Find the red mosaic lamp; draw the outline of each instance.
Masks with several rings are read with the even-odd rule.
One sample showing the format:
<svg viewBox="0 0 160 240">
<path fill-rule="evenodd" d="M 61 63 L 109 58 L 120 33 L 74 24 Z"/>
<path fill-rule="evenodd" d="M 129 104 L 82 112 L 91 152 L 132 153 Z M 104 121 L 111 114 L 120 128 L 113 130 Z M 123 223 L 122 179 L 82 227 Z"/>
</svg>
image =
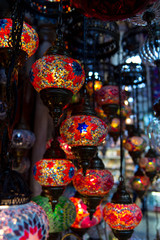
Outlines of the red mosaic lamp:
<svg viewBox="0 0 160 240">
<path fill-rule="evenodd" d="M 76 110 L 76 113 L 72 112 L 72 116 L 63 121 L 60 128 L 60 134 L 62 138 L 67 143 L 71 146 L 72 150 L 75 153 L 73 154 L 79 157 L 79 158 L 78 162 L 80 167 L 83 168 L 83 172 L 85 176 L 86 170 L 90 165 L 90 161 L 94 156 L 96 154 L 97 148 L 103 141 L 105 139 L 107 132 L 107 127 L 104 121 L 97 117 L 94 111 L 91 107 L 89 101 L 89 100 L 86 95 L 85 97 L 84 104 L 80 106 L 78 110 Z"/>
<path fill-rule="evenodd" d="M 138 160 L 136 159 L 140 158 L 141 155 L 144 150 L 145 150 L 146 146 L 146 142 L 144 138 L 142 137 L 141 136 L 139 132 L 138 131 L 136 132 L 135 128 L 132 128 L 132 131 L 130 136 L 128 136 L 124 143 L 124 148 L 128 151 L 134 162 L 136 165 L 138 162 Z"/>
<path fill-rule="evenodd" d="M 116 238 L 120 240 L 128 240 L 132 236 L 133 230 L 140 222 L 142 218 L 142 213 L 139 207 L 134 203 L 132 203 L 132 200 L 130 196 L 127 192 L 125 188 L 124 180 L 122 179 L 121 179 L 117 190 L 114 194 L 111 201 L 106 204 L 103 210 L 103 217 L 104 219 L 108 224 L 111 228 Z"/>
<path fill-rule="evenodd" d="M 34 29 L 28 24 L 27 23 L 23 23 L 23 26 L 21 38 L 21 46 L 20 53 L 18 59 L 17 66 L 20 66 L 25 63 L 26 59 L 30 57 L 35 53 L 37 49 L 39 44 L 39 40 L 38 35 Z M 10 57 L 9 57 L 12 52 L 12 42 L 10 42 L 10 37 L 12 30 L 12 19 L 8 18 L 4 18 L 6 19 L 0 19 L 0 56 L 1 64 L 2 64 L 6 67 L 7 67 L 10 59 Z"/>
<path fill-rule="evenodd" d="M 58 133 L 57 132 L 58 130 L 56 129 L 56 133 L 55 137 L 52 142 L 51 145 L 46 151 L 42 159 L 35 164 L 33 168 L 33 175 L 35 179 L 42 187 L 42 196 L 48 197 L 54 211 L 56 203 L 57 205 L 58 199 L 62 194 L 66 186 L 71 182 L 75 172 L 75 167 L 73 163 L 71 161 L 67 160 L 64 151 L 61 149 L 60 144 L 57 138 Z"/>
<path fill-rule="evenodd" d="M 103 20 L 104 21 L 114 21 L 123 20 L 133 16 L 137 13 L 142 10 L 147 6 L 148 2 L 148 0 L 144 0 L 140 1 L 136 0 L 130 1 L 132 0 L 115 0 L 114 2 L 102 0 L 98 1 L 80 0 L 71 0 L 71 5 L 79 9 L 88 17 L 92 17 Z"/>
<path fill-rule="evenodd" d="M 86 87 L 87 91 L 91 97 L 93 93 L 93 81 L 91 80 L 87 82 Z M 101 89 L 102 87 L 103 86 L 102 81 L 98 80 L 94 80 L 94 90 L 95 92 Z"/>
<path fill-rule="evenodd" d="M 75 188 L 80 194 L 83 201 L 87 206 L 87 209 L 90 214 L 90 218 L 92 218 L 97 206 L 99 205 L 105 195 L 107 195 L 113 186 L 114 182 L 113 176 L 112 175 L 108 170 L 104 168 L 104 165 L 102 161 L 98 156 L 98 154 L 92 159 L 91 164 L 89 169 L 87 169 L 85 177 L 83 174 L 83 170 L 81 169 L 77 170 L 77 171 L 73 179 L 73 184 Z"/>
<path fill-rule="evenodd" d="M 139 160 L 139 164 L 140 168 L 144 169 L 144 170 L 146 174 L 149 178 L 151 182 L 152 183 L 155 176 L 156 176 L 157 172 L 157 167 L 158 155 L 156 151 L 152 148 L 150 148 L 143 158 L 140 158 Z"/>
<path fill-rule="evenodd" d="M 87 207 L 84 203 L 81 198 L 74 196 L 76 197 L 71 197 L 70 199 L 74 204 L 76 208 L 76 217 L 75 221 L 71 226 L 72 228 L 79 229 L 87 229 L 98 224 L 102 219 L 102 213 L 101 206 L 99 205 L 96 210 L 94 214 L 93 215 L 92 219 L 90 219 L 88 209 L 87 211 Z"/>
<path fill-rule="evenodd" d="M 109 126 L 108 131 L 110 137 L 112 137 L 115 143 L 115 145 L 117 141 L 119 136 L 120 136 L 120 122 L 119 118 L 113 118 Z"/>
<path fill-rule="evenodd" d="M 61 35 L 59 35 L 55 43 L 55 45 L 49 48 L 42 58 L 38 59 L 32 66 L 30 73 L 30 79 L 31 83 L 37 92 L 39 92 L 41 98 L 43 102 L 48 108 L 51 116 L 57 118 L 57 122 L 61 115 L 63 107 L 68 104 L 71 99 L 73 94 L 75 94 L 79 91 L 83 84 L 85 79 L 85 73 L 82 67 L 78 61 L 70 57 L 68 52 L 64 45 L 63 40 Z"/>
<path fill-rule="evenodd" d="M 119 105 L 119 90 L 118 86 L 112 85 L 104 85 L 100 90 L 96 92 L 96 100 L 99 106 L 101 106 L 104 111 L 104 112 L 110 120 L 114 118 L 117 114 L 118 109 Z M 121 96 L 121 101 L 124 102 L 126 96 L 125 95 L 125 91 L 122 91 Z"/>
<path fill-rule="evenodd" d="M 134 176 L 131 182 L 132 187 L 135 192 L 136 190 L 136 192 L 139 197 L 139 198 L 143 198 L 144 195 L 148 188 L 150 184 L 150 180 L 149 179 L 146 175 L 144 171 L 145 170 L 143 170 L 139 167 L 137 171 L 136 171 Z"/>
</svg>

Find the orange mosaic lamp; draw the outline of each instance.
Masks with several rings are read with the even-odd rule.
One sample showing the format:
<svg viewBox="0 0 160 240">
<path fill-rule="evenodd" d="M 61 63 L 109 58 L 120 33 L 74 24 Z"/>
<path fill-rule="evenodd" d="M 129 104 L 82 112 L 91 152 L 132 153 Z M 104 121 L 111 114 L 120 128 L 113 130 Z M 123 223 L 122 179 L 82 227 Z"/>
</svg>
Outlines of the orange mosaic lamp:
<svg viewBox="0 0 160 240">
<path fill-rule="evenodd" d="M 108 224 L 111 228 L 115 236 L 120 240 L 128 240 L 132 236 L 133 230 L 140 222 L 142 218 L 142 214 L 141 210 L 136 204 L 132 203 L 132 201 L 128 193 L 126 192 L 125 187 L 123 180 L 119 182 L 119 185 L 117 190 L 114 194 L 112 198 L 111 203 L 110 202 L 106 204 L 103 210 L 103 217 L 104 219 Z"/>
<path fill-rule="evenodd" d="M 93 93 L 93 81 L 88 81 L 86 85 L 87 92 L 88 92 L 91 97 Z M 94 91 L 97 91 L 101 89 L 103 85 L 101 81 L 99 80 L 95 80 L 94 83 Z"/>
<path fill-rule="evenodd" d="M 102 219 L 102 210 L 100 204 L 97 208 L 94 214 L 93 215 L 92 219 L 90 219 L 88 209 L 87 211 L 87 207 L 84 203 L 81 198 L 77 197 L 71 197 L 70 199 L 74 204 L 76 208 L 76 217 L 75 221 L 71 226 L 72 228 L 81 229 L 87 229 L 98 224 Z"/>
<path fill-rule="evenodd" d="M 135 132 L 134 135 L 130 136 L 126 139 L 124 143 L 124 147 L 129 153 L 133 160 L 136 165 L 137 163 L 137 158 L 139 158 L 144 150 L 145 150 L 146 144 L 146 143 L 145 139 L 140 136 L 140 134 Z"/>
<path fill-rule="evenodd" d="M 39 44 L 39 40 L 38 35 L 34 29 L 28 24 L 27 23 L 23 23 L 23 26 L 21 38 L 21 52 L 18 61 L 18 66 L 20 66 L 25 62 L 27 57 L 29 58 L 30 57 L 35 53 L 37 49 Z M 8 64 L 8 59 L 7 55 L 11 55 L 9 54 L 12 50 L 12 44 L 10 41 L 9 42 L 12 29 L 12 19 L 8 18 L 4 19 L 0 19 L 0 49 L 1 57 L 0 59 L 2 59 L 1 64 L 4 64 L 6 67 Z"/>
<path fill-rule="evenodd" d="M 105 114 L 111 119 L 116 116 L 118 110 L 119 104 L 119 88 L 118 86 L 110 85 L 104 85 L 100 90 L 96 92 L 96 100 L 99 106 L 101 106 L 104 111 Z M 121 94 L 121 100 L 123 103 L 126 97 L 125 92 L 125 91 L 122 91 Z"/>
<path fill-rule="evenodd" d="M 132 187 L 139 197 L 139 198 L 143 198 L 144 195 L 148 188 L 150 184 L 150 180 L 149 179 L 146 175 L 144 171 L 139 167 L 137 171 L 136 171 L 134 176 L 131 182 Z"/>
<path fill-rule="evenodd" d="M 30 79 L 31 83 L 37 92 L 39 92 L 42 100 L 44 104 L 48 107 L 50 115 L 58 122 L 59 119 L 62 113 L 62 109 L 68 104 L 71 99 L 73 94 L 75 94 L 79 91 L 83 84 L 85 79 L 85 73 L 82 67 L 78 61 L 70 57 L 63 43 L 63 41 L 60 37 L 56 41 L 54 46 L 50 47 L 42 58 L 38 59 L 32 66 L 30 73 Z"/>
<path fill-rule="evenodd" d="M 114 182 L 114 180 L 112 175 L 107 169 L 106 170 L 102 161 L 98 156 L 98 152 L 95 157 L 91 160 L 91 163 L 89 169 L 87 169 L 85 177 L 83 174 L 83 170 L 81 169 L 77 170 L 77 171 L 74 176 L 73 180 L 73 184 L 75 188 L 82 197 L 81 197 L 83 201 L 87 206 L 88 212 L 90 213 L 90 217 L 92 220 L 93 215 L 96 210 L 96 208 L 100 203 L 105 195 L 107 195 L 113 186 Z"/>
<path fill-rule="evenodd" d="M 144 168 L 144 170 L 146 174 L 149 178 L 152 183 L 153 181 L 153 180 L 157 173 L 158 164 L 157 163 L 159 159 L 158 160 L 158 155 L 156 151 L 152 148 L 151 147 L 145 155 L 145 157 L 139 159 L 139 165 L 143 170 Z"/>
<path fill-rule="evenodd" d="M 117 141 L 119 136 L 120 136 L 120 122 L 119 118 L 113 118 L 111 121 L 111 122 L 108 129 L 109 136 L 112 137 L 115 143 L 115 145 Z"/>
</svg>

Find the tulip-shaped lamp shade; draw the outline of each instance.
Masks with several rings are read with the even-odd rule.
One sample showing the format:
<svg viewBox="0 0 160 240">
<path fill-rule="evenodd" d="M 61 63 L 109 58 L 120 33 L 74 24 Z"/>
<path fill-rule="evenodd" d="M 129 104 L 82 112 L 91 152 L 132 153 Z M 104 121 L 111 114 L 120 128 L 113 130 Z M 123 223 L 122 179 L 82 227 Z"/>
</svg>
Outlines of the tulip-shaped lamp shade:
<svg viewBox="0 0 160 240">
<path fill-rule="evenodd" d="M 139 167 L 135 174 L 131 182 L 132 187 L 136 192 L 139 197 L 142 198 L 147 189 L 148 189 L 150 182 L 149 178 L 145 175 L 144 171 L 140 168 Z"/>
<path fill-rule="evenodd" d="M 108 129 L 109 136 L 112 137 L 115 143 L 117 142 L 118 138 L 120 135 L 120 119 L 118 118 L 113 118 Z"/>
<path fill-rule="evenodd" d="M 81 9 L 87 17 L 92 17 L 106 21 L 114 21 L 123 20 L 133 16 L 141 10 L 148 4 L 148 0 L 143 0 L 139 2 L 138 0 L 132 0 L 134 1 L 128 0 L 116 0 L 113 2 L 101 0 L 97 2 L 96 0 L 92 1 L 92 2 L 88 0 L 81 0 L 77 1 L 75 0 L 71 0 L 71 4 L 77 8 Z"/>
<path fill-rule="evenodd" d="M 111 203 L 109 202 L 106 204 L 103 210 L 103 215 L 104 219 L 112 229 L 113 232 L 116 237 L 120 240 L 127 240 L 132 236 L 133 230 L 140 222 L 142 218 L 142 213 L 140 209 L 137 205 L 132 203 L 132 200 L 129 195 L 125 188 L 124 180 L 123 180 L 119 183 L 117 191 L 114 194 L 112 198 Z"/>
<path fill-rule="evenodd" d="M 82 169 L 79 169 L 76 173 L 73 179 L 73 184 L 75 188 L 80 194 L 88 196 L 103 196 L 107 194 L 113 186 L 114 182 L 113 176 L 112 175 L 108 170 L 102 169 L 88 169 L 86 172 L 86 176 L 83 176 L 83 174 Z"/>
<path fill-rule="evenodd" d="M 75 146 L 99 146 L 105 138 L 107 133 L 107 127 L 105 123 L 100 119 L 94 116 L 80 115 L 78 116 L 73 116 L 69 118 L 62 122 L 60 129 L 60 133 L 62 138 L 66 142 L 72 147 Z"/>
<path fill-rule="evenodd" d="M 133 137 L 128 137 L 124 143 L 124 148 L 128 151 L 132 158 L 135 164 L 137 164 L 137 158 L 140 157 L 141 154 L 144 150 L 146 146 L 146 142 L 145 139 L 140 136 L 131 136 Z"/>
<path fill-rule="evenodd" d="M 151 147 L 145 155 L 145 157 L 139 159 L 139 165 L 143 170 L 144 168 L 144 170 L 146 174 L 149 178 L 151 182 L 152 182 L 157 173 L 158 164 L 156 163 L 159 161 L 157 152 L 153 149 Z"/>
<path fill-rule="evenodd" d="M 106 85 L 108 86 L 103 86 L 100 90 L 96 92 L 96 100 L 98 104 L 98 105 L 102 106 L 102 108 L 107 116 L 112 118 L 114 116 L 118 113 L 117 112 L 119 104 L 119 90 L 118 86 Z M 126 92 L 122 91 L 121 96 L 121 98 L 123 103 L 125 99 L 125 93 Z"/>
<path fill-rule="evenodd" d="M 21 38 L 22 46 L 21 44 L 21 49 L 24 53 L 25 57 L 27 56 L 30 57 L 35 53 L 37 49 L 39 44 L 39 40 L 38 35 L 34 29 L 28 24 L 27 23 L 23 23 L 23 26 Z M 4 52 L 6 50 L 12 49 L 12 42 L 10 47 L 9 43 L 9 39 L 11 34 L 12 28 L 12 19 L 6 18 L 8 19 L 0 19 L 0 52 Z M 2 60 L 1 63 L 3 62 Z M 21 64 L 20 62 L 19 64 Z M 7 54 L 6 55 L 7 57 Z"/>
<path fill-rule="evenodd" d="M 74 175 L 75 169 L 75 167 L 73 163 L 67 160 L 63 159 L 42 159 L 35 164 L 33 170 L 33 174 L 36 181 L 42 186 L 50 186 L 55 187 L 60 186 L 64 186 L 68 185 L 71 181 Z"/>
<path fill-rule="evenodd" d="M 74 222 L 76 217 L 76 209 L 73 203 L 67 198 L 63 196 L 60 197 L 57 204 L 56 204 L 54 212 L 52 209 L 51 203 L 50 203 L 48 198 L 43 196 L 37 196 L 32 199 L 32 200 L 42 207 L 46 213 L 48 217 L 49 221 L 49 232 L 51 233 L 60 232 L 65 230 L 71 226 Z"/>
<path fill-rule="evenodd" d="M 46 214 L 44 210 L 34 202 L 28 202 L 30 203 L 20 205 L 6 206 L 0 206 L 0 239 L 21 240 L 33 239 L 38 240 L 47 240 L 48 236 L 49 228 L 49 222 Z"/>
<path fill-rule="evenodd" d="M 80 229 L 85 228 L 89 228 L 93 226 L 98 224 L 101 220 L 102 219 L 102 215 L 101 206 L 99 205 L 96 210 L 97 211 L 93 214 L 92 221 L 89 216 L 89 212 L 87 210 L 87 206 L 83 203 L 82 199 L 74 197 L 71 197 L 70 199 L 74 204 L 76 208 L 76 217 L 75 221 L 71 226 L 72 228 L 76 228 Z"/>
<path fill-rule="evenodd" d="M 85 74 L 83 69 L 78 61 L 64 55 L 54 54 L 56 55 L 48 55 L 44 56 L 36 61 L 32 66 L 32 68 L 30 74 L 30 79 L 33 86 L 37 92 L 39 92 L 44 89 L 49 88 L 61 88 L 66 89 L 70 91 L 74 94 L 78 92 L 82 86 L 84 82 L 85 78 Z"/>
</svg>

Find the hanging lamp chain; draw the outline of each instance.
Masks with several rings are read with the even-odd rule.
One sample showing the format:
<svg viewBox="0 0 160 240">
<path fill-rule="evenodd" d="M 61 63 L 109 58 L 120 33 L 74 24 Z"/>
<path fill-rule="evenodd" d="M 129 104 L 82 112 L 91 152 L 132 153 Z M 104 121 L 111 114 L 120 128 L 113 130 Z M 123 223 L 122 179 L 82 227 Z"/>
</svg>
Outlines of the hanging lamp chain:
<svg viewBox="0 0 160 240">
<path fill-rule="evenodd" d="M 62 40 L 63 38 L 62 26 L 63 22 L 63 15 L 62 17 L 63 9 L 63 5 L 62 0 L 60 0 L 58 12 L 59 12 L 58 21 L 57 25 L 58 25 L 56 32 L 58 40 Z"/>
</svg>

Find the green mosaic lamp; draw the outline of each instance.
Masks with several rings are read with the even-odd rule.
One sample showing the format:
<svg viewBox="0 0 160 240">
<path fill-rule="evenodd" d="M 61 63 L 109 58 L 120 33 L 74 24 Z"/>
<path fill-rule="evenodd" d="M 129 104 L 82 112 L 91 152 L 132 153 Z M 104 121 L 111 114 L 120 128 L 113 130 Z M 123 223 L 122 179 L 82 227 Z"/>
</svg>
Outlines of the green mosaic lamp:
<svg viewBox="0 0 160 240">
<path fill-rule="evenodd" d="M 60 196 L 60 197 L 57 204 L 56 204 L 54 212 L 52 209 L 52 206 L 47 197 L 41 196 L 40 195 L 35 197 L 31 200 L 35 202 L 44 209 L 48 217 L 49 223 L 49 239 L 55 239 L 52 237 L 58 236 L 55 234 L 63 231 L 67 229 L 74 223 L 76 216 L 76 209 L 74 205 L 69 199 L 64 196 Z"/>
</svg>

